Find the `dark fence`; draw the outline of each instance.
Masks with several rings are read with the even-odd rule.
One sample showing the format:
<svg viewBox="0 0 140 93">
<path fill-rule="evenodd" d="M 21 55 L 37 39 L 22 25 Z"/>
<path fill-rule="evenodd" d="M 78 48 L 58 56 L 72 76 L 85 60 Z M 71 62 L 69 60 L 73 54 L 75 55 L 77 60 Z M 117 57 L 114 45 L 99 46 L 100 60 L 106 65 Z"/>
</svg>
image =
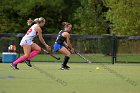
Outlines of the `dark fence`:
<svg viewBox="0 0 140 93">
<path fill-rule="evenodd" d="M 99 36 L 93 35 L 71 35 L 71 40 L 72 44 L 75 49 L 80 51 L 80 53 L 90 60 L 94 62 L 106 62 L 113 63 L 113 64 L 117 62 L 127 62 L 127 63 L 131 62 L 136 63 L 140 62 L 140 48 L 139 50 L 140 44 L 140 36 L 118 36 L 112 35 L 114 36 L 108 35 Z M 8 47 L 13 44 L 17 46 L 17 50 L 16 51 L 19 55 L 24 53 L 23 52 L 22 48 L 19 45 L 20 40 L 21 40 L 24 35 L 25 34 L 20 33 L 18 34 L 0 34 L 0 52 L 6 52 L 8 51 Z M 57 36 L 56 34 L 45 34 L 43 36 L 46 42 L 53 47 L 53 45 Z M 37 37 L 35 37 L 34 42 L 41 46 L 42 47 L 44 47 L 40 42 Z M 46 61 L 45 57 L 43 60 L 43 55 L 41 55 L 42 57 L 42 59 L 34 59 L 34 61 Z M 74 59 L 78 59 L 76 61 L 81 60 L 77 58 Z M 40 53 L 43 54 L 43 52 Z"/>
<path fill-rule="evenodd" d="M 118 44 L 117 42 L 118 46 L 116 53 L 117 51 L 117 57 L 116 55 L 117 59 L 117 62 L 121 62 L 132 63 L 136 63 L 140 62 L 140 36 L 118 36 L 117 39 Z"/>
</svg>

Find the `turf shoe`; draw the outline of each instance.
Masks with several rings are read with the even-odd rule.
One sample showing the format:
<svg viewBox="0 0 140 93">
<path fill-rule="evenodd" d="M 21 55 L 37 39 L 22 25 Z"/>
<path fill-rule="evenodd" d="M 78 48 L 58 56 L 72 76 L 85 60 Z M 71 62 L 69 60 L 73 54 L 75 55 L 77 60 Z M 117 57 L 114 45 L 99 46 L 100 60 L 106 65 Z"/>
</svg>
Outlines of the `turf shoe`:
<svg viewBox="0 0 140 93">
<path fill-rule="evenodd" d="M 63 67 L 59 68 L 62 70 L 65 70 L 65 68 Z"/>
<path fill-rule="evenodd" d="M 69 70 L 70 66 L 69 69 L 67 65 L 67 67 L 63 65 L 62 65 L 60 69 L 63 70 Z"/>
<path fill-rule="evenodd" d="M 65 68 L 70 68 L 70 67 L 66 65 Z"/>
<path fill-rule="evenodd" d="M 30 60 L 25 60 L 25 62 L 29 67 L 33 67 L 32 66 L 30 62 Z"/>
<path fill-rule="evenodd" d="M 19 70 L 19 68 L 17 68 L 17 65 L 11 64 L 9 65 L 15 70 Z"/>
</svg>

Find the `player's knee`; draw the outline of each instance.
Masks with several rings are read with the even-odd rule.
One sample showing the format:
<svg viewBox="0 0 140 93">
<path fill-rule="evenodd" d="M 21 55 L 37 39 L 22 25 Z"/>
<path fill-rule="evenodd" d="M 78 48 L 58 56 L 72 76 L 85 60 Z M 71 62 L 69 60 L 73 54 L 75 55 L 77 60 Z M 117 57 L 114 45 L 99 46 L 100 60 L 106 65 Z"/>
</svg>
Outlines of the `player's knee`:
<svg viewBox="0 0 140 93">
<path fill-rule="evenodd" d="M 39 49 L 35 51 L 39 52 L 37 53 L 41 52 L 41 49 Z"/>
<path fill-rule="evenodd" d="M 37 49 L 33 49 L 39 52 L 43 49 L 40 48 L 35 48 Z"/>
<path fill-rule="evenodd" d="M 71 55 L 70 51 L 69 53 L 66 54 L 66 56 L 70 57 Z"/>
<path fill-rule="evenodd" d="M 29 57 L 29 54 L 27 54 L 23 55 L 27 58 Z"/>
<path fill-rule="evenodd" d="M 42 49 L 40 48 L 38 48 L 39 53 Z"/>
</svg>

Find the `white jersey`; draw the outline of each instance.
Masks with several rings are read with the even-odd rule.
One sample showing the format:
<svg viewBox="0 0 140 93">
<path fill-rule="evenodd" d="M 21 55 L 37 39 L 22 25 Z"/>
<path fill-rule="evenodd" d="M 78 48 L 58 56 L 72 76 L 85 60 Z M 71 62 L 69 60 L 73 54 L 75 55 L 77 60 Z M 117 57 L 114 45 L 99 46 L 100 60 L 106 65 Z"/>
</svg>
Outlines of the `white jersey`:
<svg viewBox="0 0 140 93">
<path fill-rule="evenodd" d="M 33 39 L 37 34 L 36 30 L 35 32 L 35 27 L 39 25 L 35 24 L 27 31 L 27 33 L 25 35 L 22 39 L 20 43 L 21 47 L 23 45 L 30 45 L 34 42 L 32 42 Z"/>
</svg>

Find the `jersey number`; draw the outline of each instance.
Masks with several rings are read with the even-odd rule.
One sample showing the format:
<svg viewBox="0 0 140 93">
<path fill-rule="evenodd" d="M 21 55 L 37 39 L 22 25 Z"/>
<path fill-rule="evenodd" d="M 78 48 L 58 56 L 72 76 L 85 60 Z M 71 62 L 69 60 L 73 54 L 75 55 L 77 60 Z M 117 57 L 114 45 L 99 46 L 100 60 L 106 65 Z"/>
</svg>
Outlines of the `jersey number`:
<svg viewBox="0 0 140 93">
<path fill-rule="evenodd" d="M 26 34 L 29 35 L 29 33 L 33 32 L 32 31 L 31 27 L 27 32 Z"/>
</svg>

